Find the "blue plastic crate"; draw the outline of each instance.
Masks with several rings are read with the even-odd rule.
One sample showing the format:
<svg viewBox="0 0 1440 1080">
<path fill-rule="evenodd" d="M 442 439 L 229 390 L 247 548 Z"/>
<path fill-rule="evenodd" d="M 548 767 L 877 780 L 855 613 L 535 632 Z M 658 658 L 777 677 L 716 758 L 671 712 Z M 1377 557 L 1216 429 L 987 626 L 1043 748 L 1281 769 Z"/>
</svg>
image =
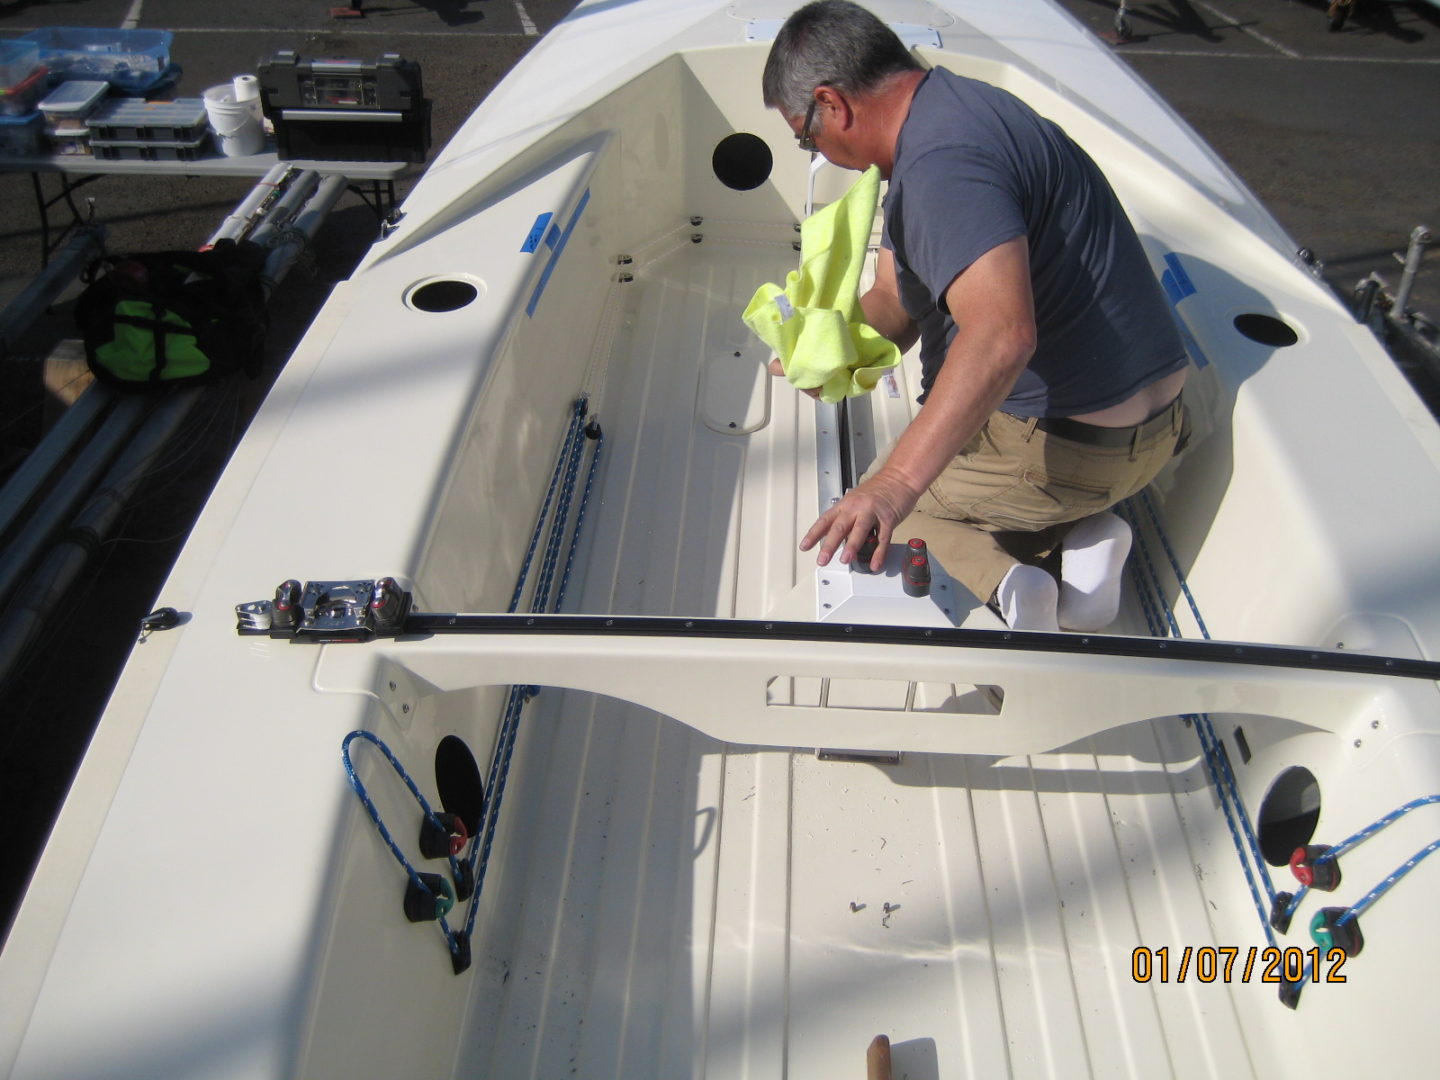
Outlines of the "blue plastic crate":
<svg viewBox="0 0 1440 1080">
<path fill-rule="evenodd" d="M 33 42 L 16 39 L 0 39 L 0 91 L 8 90 L 26 81 L 40 66 L 38 46 Z"/>
<path fill-rule="evenodd" d="M 0 156 L 9 157 L 34 157 L 40 155 L 40 141 L 42 125 L 42 117 L 38 110 L 21 117 L 0 116 Z"/>
<path fill-rule="evenodd" d="M 151 84 L 168 68 L 173 32 L 160 30 L 91 28 L 46 27 L 32 31 L 14 40 L 38 44 L 40 62 L 50 69 L 52 78 L 58 81 L 74 79 L 104 79 L 119 88 L 135 89 Z"/>
</svg>

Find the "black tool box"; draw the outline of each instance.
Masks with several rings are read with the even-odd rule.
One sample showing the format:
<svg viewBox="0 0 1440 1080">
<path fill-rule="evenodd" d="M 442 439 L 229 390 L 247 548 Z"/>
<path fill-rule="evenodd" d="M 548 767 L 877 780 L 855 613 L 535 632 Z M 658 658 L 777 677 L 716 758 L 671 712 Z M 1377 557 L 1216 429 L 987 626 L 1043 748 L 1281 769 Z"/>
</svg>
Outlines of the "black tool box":
<svg viewBox="0 0 1440 1080">
<path fill-rule="evenodd" d="M 262 109 L 274 125 L 279 156 L 282 160 L 425 161 L 431 138 L 430 102 L 424 98 L 420 66 L 395 54 L 384 54 L 377 62 L 348 59 L 305 59 L 286 49 L 258 67 Z"/>
</svg>

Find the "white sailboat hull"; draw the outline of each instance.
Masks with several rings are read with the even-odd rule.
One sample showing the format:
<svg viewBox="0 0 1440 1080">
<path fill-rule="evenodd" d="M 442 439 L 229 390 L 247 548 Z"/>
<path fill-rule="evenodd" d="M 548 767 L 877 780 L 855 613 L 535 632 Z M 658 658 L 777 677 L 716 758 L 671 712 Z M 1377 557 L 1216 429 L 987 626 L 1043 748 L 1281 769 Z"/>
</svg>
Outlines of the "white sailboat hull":
<svg viewBox="0 0 1440 1080">
<path fill-rule="evenodd" d="M 766 354 L 738 318 L 758 283 L 784 277 L 809 189 L 809 162 L 758 92 L 774 5 L 598 1 L 580 6 L 477 110 L 406 200 L 402 222 L 336 291 L 306 335 L 226 471 L 160 598 L 189 619 L 137 646 L 77 778 L 0 961 L 0 1072 L 17 1077 L 832 1077 L 858 1074 L 871 1035 L 889 1035 L 899 1076 L 1297 1076 L 1424 1070 L 1428 974 L 1440 944 L 1430 913 L 1440 861 L 1423 861 L 1363 912 L 1364 950 L 1347 960 L 1311 950 L 1308 921 L 1325 904 L 1352 905 L 1434 837 L 1437 809 L 1423 804 L 1344 854 L 1341 889 L 1305 897 L 1287 934 L 1267 929 L 1268 891 L 1295 892 L 1286 840 L 1335 844 L 1440 785 L 1434 679 L 1334 670 L 1330 651 L 1433 660 L 1440 634 L 1440 431 L 1373 340 L 1293 258 L 1293 244 L 1218 159 L 1070 19 L 1044 2 L 874 3 L 883 18 L 914 30 L 925 60 L 1004 85 L 1069 130 L 1110 176 L 1191 339 L 1195 442 L 1134 509 L 1159 596 L 1181 636 L 1314 650 L 1318 668 L 1016 648 L 791 639 L 763 629 L 784 621 L 1004 629 L 958 586 L 934 604 L 831 579 L 795 547 L 831 489 L 834 418 L 765 373 Z M 506 612 L 576 399 L 604 434 L 581 536 L 552 569 L 562 611 L 602 617 L 584 633 L 443 634 L 314 646 L 236 634 L 234 608 L 283 582 L 397 576 L 424 612 Z M 436 747 L 458 736 L 490 775 L 511 685 L 546 687 L 521 713 L 464 972 L 455 975 L 446 936 L 402 913 L 406 876 L 345 779 L 340 744 L 355 729 L 382 739 L 434 804 Z M 909 421 L 918 382 L 913 358 L 851 418 L 855 456 L 872 456 Z M 416 802 L 377 752 L 356 747 L 357 770 L 401 848 L 418 867 Z M 774 154 L 768 179 L 744 191 L 719 182 L 712 154 L 734 132 L 758 134 Z M 1273 980 L 1298 954 L 1318 975 L 1287 1009 Z M 1113 635 L 1147 635 L 1147 588 L 1132 587 Z M 452 311 L 425 311 L 424 285 L 471 285 L 475 298 Z M 1238 332 L 1244 314 L 1291 329 L 1293 345 L 1266 344 Z M 685 637 L 685 620 L 745 620 L 745 634 Z M 844 190 L 848 175 L 822 168 L 814 194 L 822 203 Z M 665 620 L 665 634 L 602 624 L 634 615 Z"/>
</svg>

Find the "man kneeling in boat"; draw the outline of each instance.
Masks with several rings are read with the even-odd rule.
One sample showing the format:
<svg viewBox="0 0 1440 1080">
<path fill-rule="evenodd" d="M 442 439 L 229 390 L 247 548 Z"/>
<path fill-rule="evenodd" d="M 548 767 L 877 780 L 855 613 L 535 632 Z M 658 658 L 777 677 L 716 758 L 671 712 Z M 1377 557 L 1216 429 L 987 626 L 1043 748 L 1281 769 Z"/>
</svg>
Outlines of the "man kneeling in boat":
<svg viewBox="0 0 1440 1080">
<path fill-rule="evenodd" d="M 804 150 L 817 150 L 835 165 L 860 171 L 874 165 L 889 182 L 876 283 L 860 300 L 868 323 L 902 349 L 921 341 L 922 407 L 886 457 L 811 527 L 800 544 L 802 551 L 819 545 L 818 562 L 849 561 L 873 532 L 879 541 L 871 566 L 878 571 L 893 533 L 922 536 L 949 573 L 997 609 L 1013 629 L 1100 629 L 1115 618 L 1131 530 L 1108 509 L 1146 486 L 1176 451 L 1185 417 L 1180 398 L 1187 358 L 1163 293 L 1119 202 L 1098 167 L 1061 129 L 1003 90 L 938 69 L 926 70 L 882 21 L 847 0 L 819 0 L 791 14 L 772 46 L 762 78 L 765 104 L 782 112 Z M 1060 547 L 1061 584 L 1039 565 Z"/>
</svg>

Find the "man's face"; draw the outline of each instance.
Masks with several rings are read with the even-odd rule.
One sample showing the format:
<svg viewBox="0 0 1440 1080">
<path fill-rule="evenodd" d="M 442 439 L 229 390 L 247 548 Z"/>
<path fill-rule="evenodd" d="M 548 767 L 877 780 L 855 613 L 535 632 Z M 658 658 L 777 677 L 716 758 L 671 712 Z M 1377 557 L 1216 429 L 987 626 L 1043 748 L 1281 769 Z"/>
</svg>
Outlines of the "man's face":
<svg viewBox="0 0 1440 1080">
<path fill-rule="evenodd" d="M 842 103 L 832 88 L 822 86 L 812 96 L 810 106 L 804 114 L 786 119 L 801 150 L 819 152 L 831 163 L 843 168 L 862 171 L 872 163 L 862 159 L 853 145 L 854 140 L 849 137 L 839 122 Z"/>
</svg>

